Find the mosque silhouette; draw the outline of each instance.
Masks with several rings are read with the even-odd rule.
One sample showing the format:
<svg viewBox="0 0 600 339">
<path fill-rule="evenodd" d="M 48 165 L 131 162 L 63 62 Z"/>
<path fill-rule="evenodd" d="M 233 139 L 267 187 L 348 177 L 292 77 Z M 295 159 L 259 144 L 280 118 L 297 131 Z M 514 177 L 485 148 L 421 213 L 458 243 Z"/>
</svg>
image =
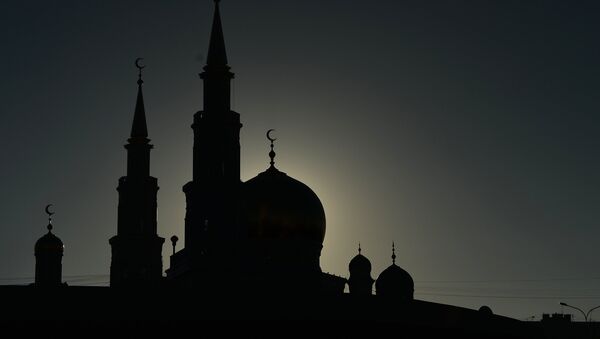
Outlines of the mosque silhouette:
<svg viewBox="0 0 600 339">
<path fill-rule="evenodd" d="M 157 235 L 157 202 L 158 180 L 150 175 L 150 142 L 145 114 L 141 58 L 135 63 L 139 70 L 137 99 L 130 136 L 127 145 L 127 174 L 119 179 L 117 191 L 119 195 L 117 235 L 111 238 L 112 258 L 110 270 L 110 286 L 115 288 L 144 287 L 178 287 L 205 290 L 230 290 L 242 284 L 248 291 L 277 292 L 293 291 L 305 294 L 343 294 L 347 282 L 351 294 L 372 295 L 371 262 L 360 253 L 350 262 L 350 279 L 322 273 L 319 262 L 326 228 L 325 212 L 319 198 L 309 187 L 276 168 L 274 142 L 269 130 L 267 137 L 271 142 L 270 167 L 245 183 L 240 180 L 240 114 L 231 110 L 230 102 L 232 73 L 228 62 L 218 2 L 216 2 L 206 66 L 200 76 L 204 82 L 204 108 L 194 115 L 193 179 L 182 187 L 186 195 L 185 247 L 175 253 L 177 236 L 171 238 L 174 253 L 170 258 L 170 266 L 163 278 L 162 254 L 164 239 Z M 60 286 L 63 244 L 52 232 L 51 222 L 48 233 L 36 243 L 36 286 Z M 410 275 L 396 264 L 393 253 L 393 263 L 376 280 L 376 294 L 407 300 L 413 299 L 414 284 Z"/>
<path fill-rule="evenodd" d="M 116 234 L 109 241 L 111 248 L 110 287 L 67 286 L 62 280 L 63 243 L 53 232 L 51 205 L 46 208 L 49 218 L 48 232 L 35 243 L 35 282 L 29 286 L 1 286 L 0 293 L 9 300 L 10 324 L 27 328 L 32 319 L 42 319 L 47 328 L 63 330 L 72 329 L 75 322 L 86 328 L 113 329 L 125 324 L 135 323 L 136 332 L 153 333 L 152 321 L 159 319 L 173 325 L 184 319 L 195 321 L 187 327 L 199 326 L 195 322 L 215 320 L 279 320 L 304 326 L 281 336 L 303 336 L 309 320 L 331 324 L 346 322 L 356 325 L 335 330 L 348 338 L 373 330 L 372 323 L 380 323 L 379 329 L 401 327 L 426 335 L 458 334 L 464 337 L 536 337 L 522 322 L 496 315 L 486 305 L 479 310 L 414 300 L 414 283 L 411 275 L 395 263 L 395 247 L 391 247 L 391 265 L 374 280 L 371 275 L 371 263 L 359 246 L 357 255 L 349 261 L 349 279 L 322 272 L 319 261 L 326 230 L 325 212 L 317 195 L 305 184 L 287 175 L 276 167 L 275 139 L 268 130 L 270 164 L 265 171 L 243 183 L 240 178 L 240 115 L 230 107 L 232 73 L 228 62 L 219 6 L 216 0 L 206 64 L 200 76 L 204 83 L 204 108 L 193 116 L 193 178 L 182 187 L 186 196 L 185 245 L 177 251 L 177 236 L 170 237 L 172 252 L 169 267 L 164 272 L 162 254 L 165 239 L 157 235 L 157 202 L 158 180 L 150 175 L 150 142 L 145 114 L 141 58 L 135 63 L 139 70 L 137 99 L 130 136 L 127 143 L 127 174 L 118 180 L 118 220 Z M 280 333 L 261 332 L 266 337 Z M 141 326 L 139 320 L 149 321 Z"/>
</svg>

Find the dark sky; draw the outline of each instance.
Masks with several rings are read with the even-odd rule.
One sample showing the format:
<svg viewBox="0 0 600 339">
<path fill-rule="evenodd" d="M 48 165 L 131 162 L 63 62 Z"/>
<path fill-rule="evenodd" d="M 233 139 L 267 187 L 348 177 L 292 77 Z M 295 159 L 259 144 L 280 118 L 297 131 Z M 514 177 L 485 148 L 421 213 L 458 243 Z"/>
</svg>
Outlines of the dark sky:
<svg viewBox="0 0 600 339">
<path fill-rule="evenodd" d="M 323 270 L 347 277 L 347 263 L 355 255 L 358 241 L 373 264 L 374 278 L 391 263 L 391 242 L 395 240 L 399 264 L 414 276 L 417 298 L 472 308 L 487 304 L 497 313 L 519 318 L 560 311 L 560 300 L 586 309 L 600 303 L 600 268 L 597 249 L 600 238 L 600 99 L 600 4 L 595 1 L 315 1 L 223 0 L 221 7 L 230 64 L 236 74 L 232 107 L 242 115 L 242 177 L 245 181 L 268 167 L 266 129 L 276 128 L 277 167 L 310 186 L 322 199 L 328 223 L 321 263 Z M 184 197 L 181 188 L 191 177 L 192 115 L 202 107 L 202 84 L 199 76 L 207 49 L 212 15 L 211 0 L 47 1 L 1 1 L 0 6 L 0 153 L 1 165 L 0 284 L 30 282 L 34 269 L 33 244 L 46 230 L 45 204 L 55 203 L 55 232 L 66 243 L 63 272 L 69 284 L 106 284 L 111 254 L 108 239 L 116 233 L 117 179 L 125 173 L 125 144 L 132 121 L 136 90 L 135 57 L 145 57 L 145 94 L 149 131 L 153 143 L 152 174 L 159 179 L 159 235 L 183 237 Z M 163 262 L 168 267 L 169 245 L 164 245 Z"/>
</svg>

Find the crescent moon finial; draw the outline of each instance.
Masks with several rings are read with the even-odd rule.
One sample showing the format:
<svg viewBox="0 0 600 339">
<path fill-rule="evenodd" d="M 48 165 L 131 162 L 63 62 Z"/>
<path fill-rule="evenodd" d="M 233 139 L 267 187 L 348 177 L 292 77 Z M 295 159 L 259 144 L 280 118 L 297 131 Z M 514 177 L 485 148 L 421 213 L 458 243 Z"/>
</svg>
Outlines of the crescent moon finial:
<svg viewBox="0 0 600 339">
<path fill-rule="evenodd" d="M 140 61 L 144 60 L 144 58 L 137 58 L 135 61 L 135 65 L 137 68 L 141 70 L 142 69 L 146 67 L 145 65 L 140 65 Z"/>
<path fill-rule="evenodd" d="M 48 224 L 47 228 L 49 231 L 49 233 L 52 229 L 53 228 L 52 223 L 52 215 L 56 213 L 52 211 L 50 211 L 50 207 L 54 206 L 52 205 L 54 204 L 48 204 L 45 208 L 45 212 L 47 213 L 48 217 L 49 224 Z"/>
<path fill-rule="evenodd" d="M 271 151 L 269 152 L 270 162 L 271 168 L 274 168 L 274 159 L 276 155 L 276 154 L 274 151 L 274 141 L 278 139 L 272 137 L 271 134 L 271 133 L 276 130 L 272 129 L 269 129 L 266 134 L 267 139 L 270 141 L 270 145 Z"/>
<path fill-rule="evenodd" d="M 48 215 L 50 217 L 54 214 L 56 213 L 52 211 L 50 211 L 50 207 L 54 206 L 52 205 L 54 204 L 49 204 L 45 207 L 45 211 Z"/>
<path fill-rule="evenodd" d="M 146 66 L 145 65 L 141 65 L 140 62 L 145 59 L 143 58 L 138 57 L 135 61 L 135 65 L 138 69 L 139 70 L 138 77 L 138 85 L 140 85 L 143 83 L 142 76 L 142 68 L 143 70 Z"/>
<path fill-rule="evenodd" d="M 266 134 L 268 140 L 272 142 L 273 142 L 278 139 L 275 138 L 272 138 L 270 134 L 276 130 L 274 129 L 269 129 Z"/>
</svg>

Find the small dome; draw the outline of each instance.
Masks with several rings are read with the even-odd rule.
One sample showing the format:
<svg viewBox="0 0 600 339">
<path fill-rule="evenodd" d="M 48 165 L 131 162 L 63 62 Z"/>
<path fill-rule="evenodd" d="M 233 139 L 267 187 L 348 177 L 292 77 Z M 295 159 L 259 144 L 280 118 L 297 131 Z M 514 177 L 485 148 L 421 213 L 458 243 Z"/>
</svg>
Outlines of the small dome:
<svg viewBox="0 0 600 339">
<path fill-rule="evenodd" d="M 408 272 L 395 264 L 392 264 L 381 273 L 376 281 L 376 293 L 383 296 L 399 298 L 412 301 L 414 293 L 414 281 Z"/>
<path fill-rule="evenodd" d="M 322 244 L 325 234 L 325 215 L 323 207 L 317 195 L 307 186 L 301 182 L 288 176 L 272 166 L 244 184 L 244 211 L 250 238 L 275 239 L 306 240 L 316 243 Z"/>
<path fill-rule="evenodd" d="M 35 250 L 35 254 L 42 252 L 46 253 L 51 252 L 58 252 L 62 253 L 64 249 L 64 245 L 60 238 L 54 235 L 51 231 L 49 226 L 49 232 L 43 236 L 36 242 L 34 250 Z"/>
<path fill-rule="evenodd" d="M 492 309 L 488 306 L 484 305 L 480 307 L 478 311 L 483 314 L 488 315 L 493 315 Z"/>
<path fill-rule="evenodd" d="M 366 257 L 359 253 L 350 261 L 349 266 L 349 270 L 351 275 L 356 274 L 369 274 L 371 271 L 371 262 Z"/>
</svg>

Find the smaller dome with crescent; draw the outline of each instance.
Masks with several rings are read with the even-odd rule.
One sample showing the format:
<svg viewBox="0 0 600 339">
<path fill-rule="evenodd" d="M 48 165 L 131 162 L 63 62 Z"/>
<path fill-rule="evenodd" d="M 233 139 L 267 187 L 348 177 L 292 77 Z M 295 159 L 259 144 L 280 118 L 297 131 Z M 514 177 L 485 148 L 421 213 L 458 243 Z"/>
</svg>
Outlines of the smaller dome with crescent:
<svg viewBox="0 0 600 339">
<path fill-rule="evenodd" d="M 414 282 L 410 274 L 395 263 L 396 258 L 395 251 L 395 245 L 392 243 L 392 264 L 382 272 L 380 274 L 376 281 L 376 294 L 387 297 L 404 300 L 413 300 L 414 296 Z"/>
<path fill-rule="evenodd" d="M 349 262 L 349 269 L 350 275 L 348 281 L 349 292 L 353 295 L 357 295 L 370 296 L 372 293 L 372 286 L 374 281 L 371 276 L 371 263 L 368 258 L 361 254 L 362 250 L 359 243 L 358 254 Z"/>
<path fill-rule="evenodd" d="M 394 264 L 385 269 L 379 276 L 376 281 L 376 291 L 377 295 L 402 299 L 405 300 L 412 300 L 414 295 L 414 282 L 409 273 L 400 267 Z"/>
<path fill-rule="evenodd" d="M 64 249 L 64 245 L 60 238 L 59 238 L 51 232 L 53 228 L 52 221 L 52 216 L 56 213 L 50 210 L 53 204 L 49 204 L 45 206 L 45 211 L 48 216 L 48 226 L 47 224 L 48 233 L 41 237 L 36 243 L 34 249 L 36 255 L 40 253 L 54 253 L 54 252 L 62 254 Z"/>
<path fill-rule="evenodd" d="M 371 270 L 371 263 L 368 258 L 367 258 L 363 255 L 359 253 L 350 261 L 349 266 L 349 271 L 351 275 L 358 274 L 370 274 Z"/>
<path fill-rule="evenodd" d="M 60 238 L 59 238 L 51 232 L 51 225 L 49 225 L 49 229 L 48 233 L 43 236 L 36 242 L 34 250 L 36 255 L 40 253 L 53 253 L 51 252 L 62 253 L 64 250 L 64 245 Z"/>
</svg>

